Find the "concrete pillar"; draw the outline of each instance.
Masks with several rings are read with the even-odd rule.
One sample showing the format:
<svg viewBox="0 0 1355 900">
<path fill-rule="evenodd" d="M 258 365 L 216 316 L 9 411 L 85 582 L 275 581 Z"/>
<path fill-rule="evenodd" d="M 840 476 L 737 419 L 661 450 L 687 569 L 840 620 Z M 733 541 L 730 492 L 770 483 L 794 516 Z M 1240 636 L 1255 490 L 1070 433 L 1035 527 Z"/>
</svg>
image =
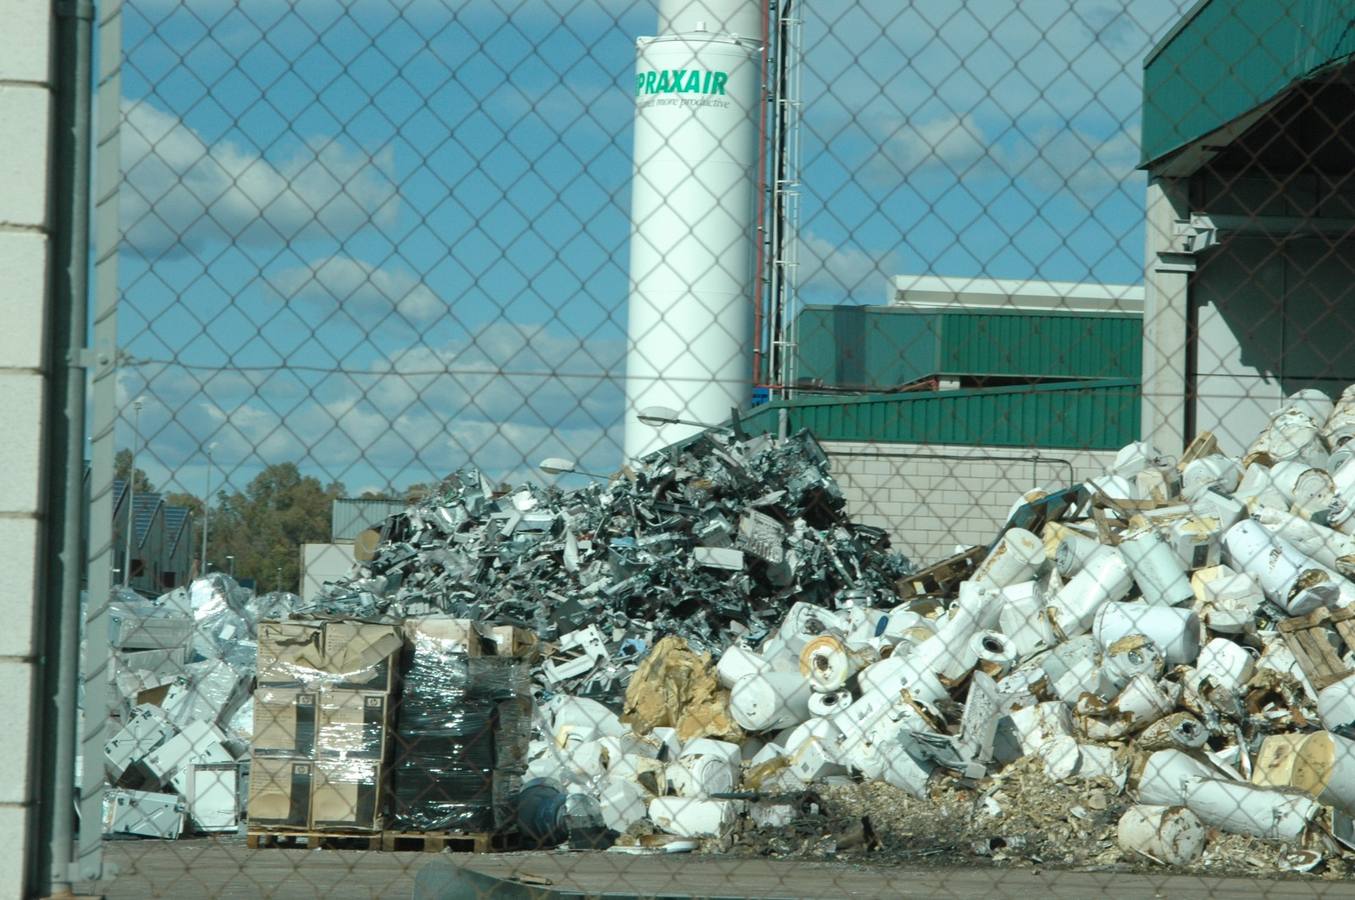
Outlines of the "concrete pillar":
<svg viewBox="0 0 1355 900">
<path fill-rule="evenodd" d="M 1189 208 L 1186 179 L 1159 177 L 1149 178 L 1146 202 L 1145 292 L 1143 328 L 1143 363 L 1141 427 L 1143 438 L 1167 453 L 1178 454 L 1192 435 L 1185 433 L 1188 416 L 1187 379 L 1188 280 L 1195 267 L 1193 257 L 1180 252 L 1176 231 L 1177 222 L 1189 219 Z"/>
<path fill-rule="evenodd" d="M 0 571 L 6 574 L 0 599 L 0 713 L 0 827 L 0 897 L 28 897 L 35 772 L 35 697 L 39 682 L 36 663 L 36 630 L 42 554 L 41 550 L 44 426 L 48 363 L 45 356 L 49 284 L 49 164 L 51 153 L 53 4 L 31 0 L 0 0 L 0 127 L 0 281 L 0 395 L 5 398 L 5 426 L 0 435 Z"/>
</svg>

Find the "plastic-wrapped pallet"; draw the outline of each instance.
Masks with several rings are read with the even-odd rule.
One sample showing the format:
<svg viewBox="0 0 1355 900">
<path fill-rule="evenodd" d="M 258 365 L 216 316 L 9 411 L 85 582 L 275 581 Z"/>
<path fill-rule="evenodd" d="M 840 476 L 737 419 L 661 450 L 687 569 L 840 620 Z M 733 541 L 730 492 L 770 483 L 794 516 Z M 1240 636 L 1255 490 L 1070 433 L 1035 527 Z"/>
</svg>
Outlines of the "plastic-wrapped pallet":
<svg viewBox="0 0 1355 900">
<path fill-rule="evenodd" d="M 248 815 L 251 827 L 301 829 L 380 830 L 384 824 L 380 798 L 384 791 L 390 731 L 390 703 L 403 637 L 399 625 L 347 619 L 263 622 L 258 625 L 258 685 L 254 697 L 252 761 Z"/>
<path fill-rule="evenodd" d="M 434 617 L 407 621 L 407 658 L 399 705 L 396 748 L 392 769 L 393 824 L 400 830 L 482 832 L 499 829 L 509 817 L 509 799 L 520 785 L 531 728 L 530 660 L 521 655 L 494 655 L 501 649 L 518 650 L 517 641 L 495 642 L 485 628 L 461 619 Z"/>
</svg>

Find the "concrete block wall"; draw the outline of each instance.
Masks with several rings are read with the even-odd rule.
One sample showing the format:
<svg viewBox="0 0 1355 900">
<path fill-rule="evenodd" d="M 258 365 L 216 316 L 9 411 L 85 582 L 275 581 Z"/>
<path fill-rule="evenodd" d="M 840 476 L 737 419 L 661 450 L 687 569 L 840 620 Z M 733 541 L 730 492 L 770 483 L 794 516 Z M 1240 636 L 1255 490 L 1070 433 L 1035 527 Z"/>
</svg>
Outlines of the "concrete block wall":
<svg viewBox="0 0 1355 900">
<path fill-rule="evenodd" d="M 1063 487 L 1103 473 L 1114 457 L 1114 451 L 1088 451 L 1055 449 L 1027 450 L 963 446 L 824 442 L 833 473 L 847 500 L 847 509 L 855 521 L 883 528 L 890 533 L 893 545 L 920 567 L 951 555 L 957 546 L 990 543 L 1017 497 L 1030 488 L 1041 486 Z"/>
<path fill-rule="evenodd" d="M 5 397 L 5 427 L 0 437 L 0 472 L 6 473 L 0 493 L 0 570 L 6 574 L 0 609 L 6 627 L 0 637 L 0 721 L 4 721 L 0 775 L 0 897 L 25 897 L 31 888 L 26 876 L 34 802 L 35 691 L 38 684 L 36 624 L 41 561 L 42 457 L 48 362 L 45 356 L 50 254 L 49 181 L 53 87 L 51 3 L 28 0 L 0 0 L 0 155 L 0 321 L 0 396 Z"/>
</svg>

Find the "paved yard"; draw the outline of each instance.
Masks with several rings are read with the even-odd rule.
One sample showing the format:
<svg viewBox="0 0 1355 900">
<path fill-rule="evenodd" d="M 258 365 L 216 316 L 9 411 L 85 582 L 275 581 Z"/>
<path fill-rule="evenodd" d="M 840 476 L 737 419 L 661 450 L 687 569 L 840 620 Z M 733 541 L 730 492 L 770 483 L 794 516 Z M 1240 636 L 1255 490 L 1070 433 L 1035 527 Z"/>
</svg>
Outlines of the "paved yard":
<svg viewBox="0 0 1355 900">
<path fill-rule="evenodd" d="M 1111 872 L 1076 872 L 1029 869 L 870 868 L 826 863 L 692 856 L 639 857 L 608 853 L 537 853 L 451 857 L 481 872 L 520 878 L 564 891 L 761 898 L 790 897 L 943 897 L 958 900 L 1064 900 L 1098 897 L 1191 899 L 1196 898 L 1355 898 L 1355 883 L 1257 880 Z M 112 842 L 107 847 L 107 859 L 120 873 L 102 887 L 109 900 L 152 898 L 320 898 L 324 900 L 359 900 L 410 897 L 415 873 L 438 854 L 316 850 L 248 850 L 239 838 L 219 840 L 196 839 L 173 842 Z"/>
</svg>

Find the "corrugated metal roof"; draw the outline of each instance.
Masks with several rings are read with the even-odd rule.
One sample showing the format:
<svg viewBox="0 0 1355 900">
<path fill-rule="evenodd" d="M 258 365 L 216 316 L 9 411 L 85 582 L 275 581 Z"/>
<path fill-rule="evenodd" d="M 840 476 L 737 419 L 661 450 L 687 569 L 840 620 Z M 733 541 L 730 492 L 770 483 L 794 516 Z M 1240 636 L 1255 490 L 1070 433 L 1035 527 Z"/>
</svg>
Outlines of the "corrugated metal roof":
<svg viewBox="0 0 1355 900">
<path fill-rule="evenodd" d="M 807 428 L 822 441 L 941 444 L 1040 448 L 1117 449 L 1139 437 L 1139 379 L 1128 378 L 1034 386 L 869 396 L 857 399 L 807 398 L 759 406 L 742 419 L 743 428 L 753 433 L 776 432 L 780 408 L 787 409 L 789 431 Z"/>
<path fill-rule="evenodd" d="M 176 548 L 178 543 L 189 529 L 185 527 L 190 518 L 190 510 L 183 507 L 165 506 L 165 521 L 166 533 L 168 538 L 167 542 L 166 556 L 171 556 Z"/>
<path fill-rule="evenodd" d="M 1142 313 L 1144 292 L 1142 285 L 1117 284 L 1097 282 L 1059 282 L 1034 279 L 994 279 L 982 277 L 925 275 L 900 275 L 893 278 L 887 303 L 914 309 L 942 308 L 983 309 L 1015 309 L 1035 311 L 1119 312 Z"/>
<path fill-rule="evenodd" d="M 887 389 L 935 376 L 974 376 L 1024 378 L 1140 378 L 1142 351 L 1142 320 L 1140 314 L 980 309 L 914 310 L 899 307 L 809 306 L 801 312 L 798 322 L 798 376 L 816 383 L 836 386 Z"/>
<path fill-rule="evenodd" d="M 333 501 L 332 509 L 331 540 L 353 540 L 362 531 L 380 524 L 387 517 L 404 511 L 408 507 L 404 501 L 355 498 L 338 498 Z"/>
<path fill-rule="evenodd" d="M 163 502 L 161 496 L 155 493 L 135 494 L 133 501 L 133 510 L 134 540 L 137 545 L 144 544 L 145 540 L 158 509 Z"/>
<path fill-rule="evenodd" d="M 1205 137 L 1223 130 L 1240 132 L 1249 123 L 1248 116 L 1273 101 L 1295 83 L 1348 60 L 1355 54 L 1355 5 L 1349 0 L 1200 0 L 1144 60 L 1141 142 L 1143 165 L 1148 166 Z"/>
</svg>

